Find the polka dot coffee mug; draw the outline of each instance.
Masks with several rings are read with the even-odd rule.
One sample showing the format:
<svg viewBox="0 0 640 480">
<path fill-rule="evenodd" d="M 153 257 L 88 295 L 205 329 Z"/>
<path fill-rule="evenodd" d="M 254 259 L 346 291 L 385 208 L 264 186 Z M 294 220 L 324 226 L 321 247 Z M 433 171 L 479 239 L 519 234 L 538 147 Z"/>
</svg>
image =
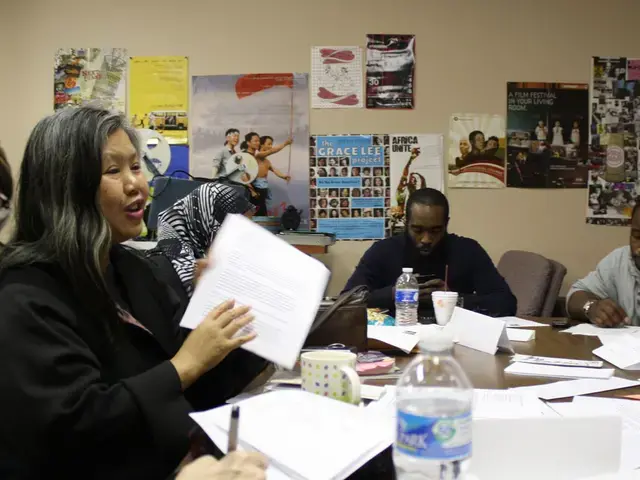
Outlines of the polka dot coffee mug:
<svg viewBox="0 0 640 480">
<path fill-rule="evenodd" d="M 320 350 L 301 354 L 302 390 L 346 402 L 356 404 L 360 404 L 360 381 L 355 369 L 357 356 L 353 352 L 329 350 Z"/>
</svg>

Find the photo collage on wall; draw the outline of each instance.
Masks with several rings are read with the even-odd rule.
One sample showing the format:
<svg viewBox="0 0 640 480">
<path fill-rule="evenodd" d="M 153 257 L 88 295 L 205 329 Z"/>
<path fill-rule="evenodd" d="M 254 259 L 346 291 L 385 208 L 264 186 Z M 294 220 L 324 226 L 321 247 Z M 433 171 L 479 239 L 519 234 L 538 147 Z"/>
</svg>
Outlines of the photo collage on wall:
<svg viewBox="0 0 640 480">
<path fill-rule="evenodd" d="M 640 194 L 638 155 L 638 136 L 640 132 L 640 59 L 630 59 L 618 57 L 593 57 L 592 62 L 592 87 L 590 137 L 587 223 L 602 225 L 629 225 L 632 209 L 638 201 Z"/>
<path fill-rule="evenodd" d="M 338 239 L 383 239 L 389 231 L 388 211 L 390 206 L 389 135 L 319 135 L 311 136 L 309 165 L 310 185 L 310 222 L 311 230 L 335 234 Z"/>
</svg>

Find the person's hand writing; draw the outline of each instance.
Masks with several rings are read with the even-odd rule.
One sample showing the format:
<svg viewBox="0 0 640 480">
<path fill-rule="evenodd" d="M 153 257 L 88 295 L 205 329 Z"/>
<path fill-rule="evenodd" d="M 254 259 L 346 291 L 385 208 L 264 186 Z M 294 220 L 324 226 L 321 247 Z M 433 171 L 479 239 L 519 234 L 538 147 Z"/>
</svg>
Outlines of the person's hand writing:
<svg viewBox="0 0 640 480">
<path fill-rule="evenodd" d="M 257 453 L 233 452 L 219 461 L 211 456 L 203 456 L 181 469 L 175 480 L 224 480 L 228 479 L 245 480 L 261 480 L 266 479 L 266 469 L 268 465 L 267 459 L 262 455 Z"/>
<path fill-rule="evenodd" d="M 201 324 L 189 334 L 179 351 L 171 360 L 180 378 L 184 390 L 201 376 L 219 363 L 232 351 L 255 338 L 256 334 L 251 333 L 234 337 L 240 330 L 251 322 L 254 317 L 249 313 L 250 307 L 242 307 L 234 308 L 234 301 L 227 301 L 220 305 L 208 314 Z"/>
<path fill-rule="evenodd" d="M 426 282 L 419 284 L 419 301 L 431 300 L 431 294 L 435 291 L 441 291 L 444 287 L 444 281 L 437 279 L 433 279 Z"/>
<path fill-rule="evenodd" d="M 596 325 L 602 327 L 616 327 L 631 323 L 630 320 L 624 310 L 611 299 L 603 299 L 597 301 L 589 310 L 588 318 Z"/>
</svg>

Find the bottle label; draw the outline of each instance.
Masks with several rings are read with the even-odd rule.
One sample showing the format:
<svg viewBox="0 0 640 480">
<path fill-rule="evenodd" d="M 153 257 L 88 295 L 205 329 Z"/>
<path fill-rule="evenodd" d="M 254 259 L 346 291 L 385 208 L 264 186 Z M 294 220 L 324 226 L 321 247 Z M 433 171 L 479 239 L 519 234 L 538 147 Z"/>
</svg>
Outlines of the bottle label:
<svg viewBox="0 0 640 480">
<path fill-rule="evenodd" d="M 413 415 L 402 411 L 398 411 L 397 422 L 397 429 L 396 448 L 405 454 L 424 459 L 443 460 L 459 460 L 469 457 L 471 453 L 472 416 L 470 412 L 454 417 L 426 417 Z"/>
<path fill-rule="evenodd" d="M 395 303 L 417 303 L 419 298 L 419 294 L 418 290 L 412 289 L 396 289 L 395 298 Z"/>
</svg>

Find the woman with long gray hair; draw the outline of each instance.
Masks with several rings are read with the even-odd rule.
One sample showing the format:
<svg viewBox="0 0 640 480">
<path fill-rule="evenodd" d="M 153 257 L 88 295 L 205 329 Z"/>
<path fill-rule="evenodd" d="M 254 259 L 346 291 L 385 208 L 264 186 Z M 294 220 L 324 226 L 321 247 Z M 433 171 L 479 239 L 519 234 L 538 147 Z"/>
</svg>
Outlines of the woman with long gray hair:
<svg viewBox="0 0 640 480">
<path fill-rule="evenodd" d="M 0 254 L 0 452 L 0 478 L 91 478 L 95 479 L 168 478 L 188 455 L 194 426 L 188 414 L 193 409 L 216 406 L 241 390 L 264 366 L 264 362 L 237 348 L 254 337 L 234 335 L 253 319 L 248 308 L 234 308 L 233 300 L 219 306 L 187 337 L 178 327 L 185 306 L 181 299 L 186 296 L 162 282 L 154 264 L 119 244 L 140 234 L 148 187 L 140 165 L 138 139 L 121 115 L 91 107 L 62 109 L 40 121 L 29 136 L 21 167 L 16 210 L 16 228 L 12 238 Z M 228 362 L 236 354 L 233 366 Z"/>
</svg>

